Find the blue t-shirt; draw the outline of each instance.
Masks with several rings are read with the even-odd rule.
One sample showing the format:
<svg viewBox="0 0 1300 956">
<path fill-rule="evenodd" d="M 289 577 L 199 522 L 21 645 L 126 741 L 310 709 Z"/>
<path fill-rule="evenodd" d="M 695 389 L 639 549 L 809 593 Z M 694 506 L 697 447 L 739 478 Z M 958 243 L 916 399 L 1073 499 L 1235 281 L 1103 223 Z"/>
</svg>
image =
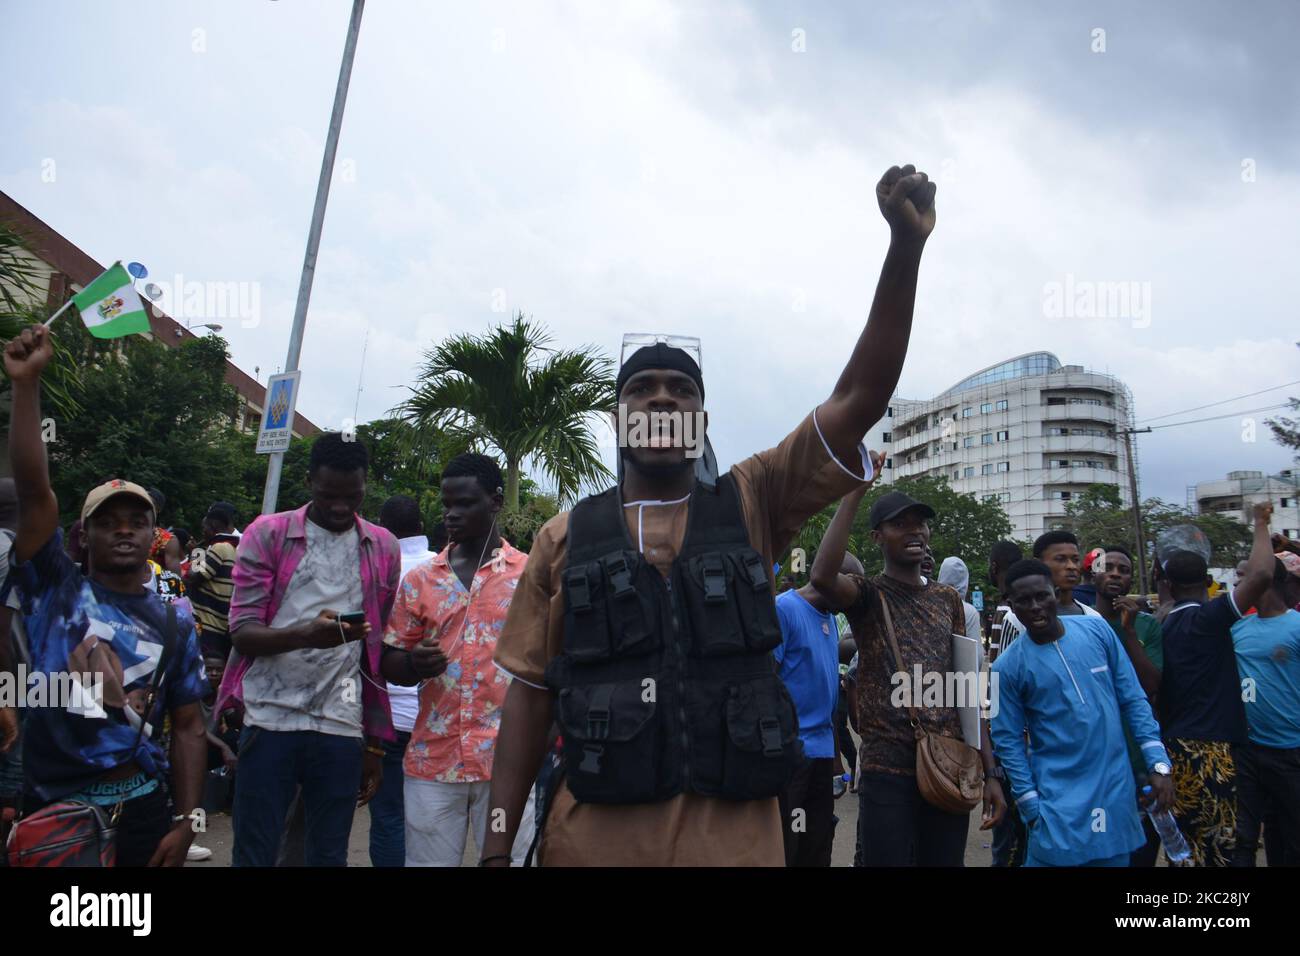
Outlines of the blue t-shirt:
<svg viewBox="0 0 1300 956">
<path fill-rule="evenodd" d="M 138 752 L 131 752 L 140 730 L 134 711 L 127 718 L 128 701 L 143 701 L 162 650 L 167 608 L 156 595 L 142 586 L 138 595 L 117 594 L 83 576 L 64 552 L 61 533 L 55 533 L 29 562 L 13 566 L 13 582 L 20 591 L 31 659 L 28 694 L 32 692 L 31 674 L 105 674 L 103 702 L 78 693 L 28 710 L 23 735 L 23 764 L 28 787 L 44 800 L 54 800 L 79 792 L 134 756 L 143 770 L 157 777 L 167 770 L 166 756 L 155 742 L 165 713 L 201 699 L 209 689 L 190 610 L 177 606 L 177 635 L 167 671 Z M 126 700 L 112 690 L 120 684 Z"/>
<path fill-rule="evenodd" d="M 1243 682 L 1250 681 L 1243 689 L 1250 742 L 1266 747 L 1282 749 L 1300 748 L 1300 613 L 1289 609 L 1284 615 L 1267 618 L 1249 614 L 1231 627 L 1238 668 Z"/>
<path fill-rule="evenodd" d="M 798 712 L 799 734 L 809 758 L 832 758 L 836 754 L 832 719 L 839 689 L 838 668 L 838 630 L 834 614 L 818 611 L 793 589 L 778 595 L 776 605 L 784 641 L 773 652 L 781 678 L 790 692 Z"/>
<path fill-rule="evenodd" d="M 1164 740 L 1180 739 L 1239 744 L 1247 742 L 1246 723 L 1231 629 L 1240 616 L 1230 593 L 1203 603 L 1189 602 L 1175 607 L 1166 617 L 1162 625 L 1164 662 L 1157 704 Z"/>
</svg>

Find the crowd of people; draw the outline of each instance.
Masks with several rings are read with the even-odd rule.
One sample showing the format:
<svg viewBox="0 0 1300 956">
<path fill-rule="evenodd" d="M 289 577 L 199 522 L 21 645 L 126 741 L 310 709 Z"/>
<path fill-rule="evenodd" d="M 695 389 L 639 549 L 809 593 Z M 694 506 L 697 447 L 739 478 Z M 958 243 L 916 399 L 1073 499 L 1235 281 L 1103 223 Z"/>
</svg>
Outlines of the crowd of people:
<svg viewBox="0 0 1300 956">
<path fill-rule="evenodd" d="M 858 801 L 855 866 L 963 866 L 975 813 L 997 866 L 1154 866 L 1159 854 L 1201 866 L 1254 865 L 1262 832 L 1269 865 L 1300 865 L 1300 546 L 1269 533 L 1270 506 L 1255 508 L 1253 545 L 1231 591 L 1211 598 L 1205 557 L 1178 549 L 1156 563 L 1157 600 L 1133 594 L 1133 554 L 1105 541 L 1086 555 L 1070 531 L 1043 533 L 1027 558 L 1015 542 L 1000 541 L 984 559 L 999 600 L 987 623 L 967 598 L 970 556 L 931 553 L 932 506 L 895 490 L 873 500 L 867 521 L 884 570 L 870 577 L 849 547 L 851 526 L 882 462 L 860 442 L 891 399 L 907 350 L 919 263 L 934 221 L 934 186 L 911 166 L 889 170 L 876 189 L 892 237 L 868 320 L 831 394 L 778 443 L 719 474 L 667 432 L 620 449 L 620 482 L 545 523 L 525 555 L 500 533 L 505 481 L 491 456 L 463 453 L 440 469 L 441 523 L 428 536 L 416 501 L 395 495 L 370 520 L 361 514 L 370 463 L 364 443 L 326 432 L 311 447 L 306 506 L 241 521 L 229 503 L 211 502 L 198 537 L 162 525 L 166 499 L 124 476 L 90 489 L 65 535 L 41 437 L 40 380 L 53 348 L 45 327 L 28 328 L 4 348 L 13 397 L 9 442 L 13 480 L 4 484 L 0 674 L 92 674 L 103 683 L 97 706 L 0 707 L 0 783 L 12 865 L 40 858 L 41 820 L 62 807 L 95 807 L 113 827 L 116 865 L 177 865 L 211 856 L 193 825 L 200 810 L 231 812 L 234 866 L 345 866 L 357 807 L 369 812 L 369 859 L 374 866 L 459 866 L 472 834 L 480 865 L 831 865 L 836 801 L 851 791 Z M 625 415 L 703 414 L 705 387 L 698 361 L 674 343 L 661 340 L 633 352 L 619 368 L 614 391 Z M 804 584 L 778 591 L 776 562 L 811 516 L 838 502 Z M 1188 851 L 1169 844 L 1173 819 Z"/>
</svg>

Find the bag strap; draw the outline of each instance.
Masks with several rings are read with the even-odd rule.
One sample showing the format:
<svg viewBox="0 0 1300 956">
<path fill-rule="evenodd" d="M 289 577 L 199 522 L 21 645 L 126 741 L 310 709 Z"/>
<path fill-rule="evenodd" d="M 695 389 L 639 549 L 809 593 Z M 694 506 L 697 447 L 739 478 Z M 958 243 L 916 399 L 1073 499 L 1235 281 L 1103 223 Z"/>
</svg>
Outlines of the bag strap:
<svg viewBox="0 0 1300 956">
<path fill-rule="evenodd" d="M 906 671 L 897 642 L 888 600 L 882 588 L 877 590 L 881 606 L 887 638 L 899 672 L 906 676 Z M 909 692 L 908 697 L 909 702 L 908 706 L 909 718 L 914 731 L 920 732 L 920 723 L 919 716 L 914 705 L 911 701 L 913 695 Z"/>
<path fill-rule="evenodd" d="M 174 604 L 168 603 L 166 607 L 166 622 L 164 626 L 162 650 L 152 675 L 137 737 L 131 752 L 131 760 L 135 757 L 141 743 L 161 687 L 177 641 L 177 616 Z"/>
</svg>

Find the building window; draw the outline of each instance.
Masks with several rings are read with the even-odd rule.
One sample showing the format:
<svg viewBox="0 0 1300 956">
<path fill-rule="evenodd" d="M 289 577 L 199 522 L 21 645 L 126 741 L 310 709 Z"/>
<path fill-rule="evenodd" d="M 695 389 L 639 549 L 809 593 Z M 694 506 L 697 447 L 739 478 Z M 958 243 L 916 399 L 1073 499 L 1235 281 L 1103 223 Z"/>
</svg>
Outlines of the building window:
<svg viewBox="0 0 1300 956">
<path fill-rule="evenodd" d="M 999 502 L 1005 504 L 1010 503 L 1011 497 L 1010 492 L 1000 492 L 998 495 Z"/>
<path fill-rule="evenodd" d="M 881 439 L 882 443 L 890 443 L 892 440 L 892 432 L 887 431 L 882 433 Z"/>
<path fill-rule="evenodd" d="M 952 479 L 955 481 L 959 479 L 959 475 L 960 475 L 959 471 L 955 470 L 952 474 Z"/>
<path fill-rule="evenodd" d="M 992 463 L 986 463 L 981 466 L 981 475 L 988 475 L 993 473 L 993 467 Z"/>
<path fill-rule="evenodd" d="M 941 419 L 939 415 L 932 415 L 932 427 L 939 427 Z"/>
<path fill-rule="evenodd" d="M 1103 461 L 1090 459 L 1086 461 L 1086 466 L 1091 468 L 1102 469 L 1106 468 L 1106 465 Z"/>
<path fill-rule="evenodd" d="M 893 409 L 890 405 L 887 409 L 887 417 L 892 418 L 893 416 Z"/>
<path fill-rule="evenodd" d="M 1292 507 L 1294 504 L 1295 499 L 1294 499 L 1284 497 L 1280 499 L 1280 507 L 1285 508 Z M 1288 534 L 1287 537 L 1291 537 Z"/>
<path fill-rule="evenodd" d="M 885 460 L 884 467 L 887 468 L 892 468 L 892 457 L 887 457 Z"/>
<path fill-rule="evenodd" d="M 974 470 L 973 466 L 969 466 L 964 468 L 963 477 L 969 478 L 974 476 Z"/>
<path fill-rule="evenodd" d="M 967 407 L 962 409 L 961 418 L 967 418 L 972 417 L 973 413 L 973 407 Z"/>
<path fill-rule="evenodd" d="M 1002 472 L 1010 472 L 1010 462 L 1008 461 L 997 462 L 997 471 L 1001 473 Z"/>
<path fill-rule="evenodd" d="M 1009 431 L 1005 430 L 997 431 L 997 441 L 1001 442 L 1009 440 Z"/>
<path fill-rule="evenodd" d="M 1066 436 L 1070 434 L 1069 428 L 1065 427 L 1049 427 L 1047 430 L 1047 435 L 1055 437 L 1062 436 Z"/>
<path fill-rule="evenodd" d="M 1071 500 L 1072 493 L 1068 491 L 1062 491 L 1054 494 L 1054 498 L 1055 497 L 1063 501 L 1067 501 Z"/>
<path fill-rule="evenodd" d="M 964 448 L 970 448 L 974 446 L 974 440 L 973 436 L 965 436 L 962 443 Z"/>
<path fill-rule="evenodd" d="M 981 414 L 987 414 L 993 412 L 993 407 L 992 403 L 981 403 L 980 410 Z"/>
<path fill-rule="evenodd" d="M 1069 460 L 1052 460 L 1049 467 L 1056 469 L 1064 469 L 1069 467 Z"/>
<path fill-rule="evenodd" d="M 997 411 L 1006 411 L 1008 408 L 1008 400 L 998 400 L 995 406 Z"/>
<path fill-rule="evenodd" d="M 985 445 L 992 444 L 994 439 L 992 433 L 984 433 L 981 437 L 981 445 Z"/>
</svg>

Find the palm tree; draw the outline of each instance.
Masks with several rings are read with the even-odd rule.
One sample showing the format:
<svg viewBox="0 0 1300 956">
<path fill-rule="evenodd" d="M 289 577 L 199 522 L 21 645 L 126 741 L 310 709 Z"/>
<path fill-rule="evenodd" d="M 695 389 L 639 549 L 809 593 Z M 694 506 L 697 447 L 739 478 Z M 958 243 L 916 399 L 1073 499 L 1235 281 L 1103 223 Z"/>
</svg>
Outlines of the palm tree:
<svg viewBox="0 0 1300 956">
<path fill-rule="evenodd" d="M 508 325 L 496 327 L 483 336 L 457 335 L 425 351 L 424 363 L 410 397 L 393 411 L 422 433 L 439 433 L 468 447 L 494 449 L 504 461 L 506 508 L 518 510 L 521 469 L 528 460 L 554 483 L 561 503 L 573 502 L 581 490 L 612 481 L 614 476 L 601 460 L 590 427 L 591 416 L 614 410 L 612 362 L 591 347 L 561 352 L 547 347 L 552 336 L 519 312 Z"/>
<path fill-rule="evenodd" d="M 42 271 L 39 262 L 30 250 L 31 242 L 8 224 L 0 223 L 0 346 L 8 342 L 28 326 L 44 322 L 50 313 L 43 303 L 39 282 Z M 53 337 L 54 357 L 42 380 L 45 408 L 57 418 L 66 419 L 80 412 L 81 408 L 74 395 L 80 381 L 80 370 L 67 346 L 67 341 L 77 341 L 77 329 L 74 325 L 61 340 L 57 332 Z M 10 383 L 6 377 L 0 377 L 0 427 L 7 429 L 8 425 Z M 64 317 L 64 325 L 79 322 L 73 313 Z"/>
</svg>

